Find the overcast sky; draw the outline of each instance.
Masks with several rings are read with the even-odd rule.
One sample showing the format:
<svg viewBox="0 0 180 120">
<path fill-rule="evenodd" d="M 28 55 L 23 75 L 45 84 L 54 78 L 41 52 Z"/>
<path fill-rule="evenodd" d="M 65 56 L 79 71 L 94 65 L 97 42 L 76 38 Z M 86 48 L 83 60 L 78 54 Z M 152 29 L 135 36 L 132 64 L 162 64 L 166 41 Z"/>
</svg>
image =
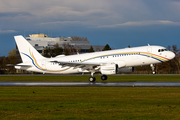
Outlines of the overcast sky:
<svg viewBox="0 0 180 120">
<path fill-rule="evenodd" d="M 166 47 L 169 45 L 176 45 L 180 48 L 180 0 L 0 0 L 0 56 L 7 56 L 7 54 L 11 49 L 15 48 L 14 35 L 20 35 L 27 36 L 30 34 L 44 33 L 52 37 L 56 37 L 60 36 L 67 37 L 74 36 L 87 37 L 92 45 L 104 45 L 108 44 L 114 48 L 124 48 L 130 45 L 131 47 L 147 45 L 147 44 L 154 45 L 160 45 Z"/>
</svg>

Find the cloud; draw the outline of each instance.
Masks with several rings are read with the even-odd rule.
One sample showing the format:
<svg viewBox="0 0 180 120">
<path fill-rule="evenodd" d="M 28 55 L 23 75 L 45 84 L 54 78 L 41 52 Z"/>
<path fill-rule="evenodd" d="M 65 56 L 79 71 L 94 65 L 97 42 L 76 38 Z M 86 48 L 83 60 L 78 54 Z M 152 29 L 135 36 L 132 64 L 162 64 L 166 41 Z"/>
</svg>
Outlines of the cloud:
<svg viewBox="0 0 180 120">
<path fill-rule="evenodd" d="M 48 22 L 40 23 L 41 25 L 45 25 L 58 24 L 80 24 L 82 22 L 80 21 L 55 21 L 53 22 Z"/>
<path fill-rule="evenodd" d="M 0 17 L 10 17 L 23 16 L 31 16 L 33 15 L 27 12 L 0 12 Z"/>
<path fill-rule="evenodd" d="M 11 30 L 1 30 L 0 28 L 0 33 L 15 33 L 19 31 Z"/>
<path fill-rule="evenodd" d="M 143 26 L 158 25 L 180 25 L 180 22 L 175 22 L 167 20 L 151 20 L 149 21 L 142 21 L 128 22 L 123 23 L 119 24 L 115 24 L 109 25 L 98 26 L 98 28 L 113 28 L 125 26 Z"/>
<path fill-rule="evenodd" d="M 154 0 L 150 1 L 138 0 L 134 1 L 134 0 L 119 0 L 114 1 L 104 0 L 61 0 L 46 0 L 46 2 L 43 0 L 14 0 L 12 1 L 8 0 L 4 1 L 0 0 L 0 24 L 1 28 L 22 30 L 23 27 L 30 29 L 36 29 L 39 27 L 43 27 L 43 29 L 47 29 L 51 27 L 56 30 L 62 28 L 71 29 L 69 25 L 77 26 L 81 25 L 85 28 L 112 28 L 124 26 L 137 26 L 160 25 L 179 25 L 179 23 L 174 21 L 180 21 L 179 11 L 180 13 L 179 5 L 175 3 L 180 3 L 176 0 L 168 1 L 170 0 L 157 0 L 159 1 Z M 51 25 L 57 25 L 52 27 Z"/>
</svg>

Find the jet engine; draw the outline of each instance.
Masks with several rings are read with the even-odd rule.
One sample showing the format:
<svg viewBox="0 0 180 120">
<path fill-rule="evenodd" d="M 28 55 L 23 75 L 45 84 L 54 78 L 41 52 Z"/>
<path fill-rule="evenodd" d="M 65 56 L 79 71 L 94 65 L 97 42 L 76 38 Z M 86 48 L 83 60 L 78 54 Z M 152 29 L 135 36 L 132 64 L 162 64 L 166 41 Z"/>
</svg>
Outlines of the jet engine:
<svg viewBox="0 0 180 120">
<path fill-rule="evenodd" d="M 129 73 L 134 72 L 135 68 L 136 67 L 122 67 L 124 68 L 119 68 L 119 71 L 117 72 L 122 73 Z"/>
<path fill-rule="evenodd" d="M 118 65 L 116 64 L 111 64 L 107 65 L 101 66 L 100 70 L 102 74 L 107 75 L 111 75 L 119 73 L 118 72 Z"/>
</svg>

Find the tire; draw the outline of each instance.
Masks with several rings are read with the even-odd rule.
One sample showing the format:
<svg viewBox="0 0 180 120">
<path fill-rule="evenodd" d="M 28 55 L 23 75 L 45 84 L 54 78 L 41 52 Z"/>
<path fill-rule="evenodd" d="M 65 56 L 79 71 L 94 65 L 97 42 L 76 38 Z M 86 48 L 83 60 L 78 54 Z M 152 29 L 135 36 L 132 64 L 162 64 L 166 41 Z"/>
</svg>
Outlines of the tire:
<svg viewBox="0 0 180 120">
<path fill-rule="evenodd" d="M 101 80 L 107 80 L 107 76 L 106 75 L 102 75 L 101 78 Z"/>
<path fill-rule="evenodd" d="M 95 82 L 96 78 L 94 77 L 90 77 L 89 80 L 91 82 Z"/>
</svg>

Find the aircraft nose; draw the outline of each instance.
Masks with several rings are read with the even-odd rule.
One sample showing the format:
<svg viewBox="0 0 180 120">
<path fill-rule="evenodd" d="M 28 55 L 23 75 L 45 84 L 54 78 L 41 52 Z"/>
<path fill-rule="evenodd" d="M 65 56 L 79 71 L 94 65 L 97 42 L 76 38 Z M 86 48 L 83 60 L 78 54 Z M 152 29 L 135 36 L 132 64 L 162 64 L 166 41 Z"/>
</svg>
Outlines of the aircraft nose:
<svg viewBox="0 0 180 120">
<path fill-rule="evenodd" d="M 173 59 L 175 56 L 175 55 L 172 51 L 169 56 L 169 59 Z"/>
</svg>

